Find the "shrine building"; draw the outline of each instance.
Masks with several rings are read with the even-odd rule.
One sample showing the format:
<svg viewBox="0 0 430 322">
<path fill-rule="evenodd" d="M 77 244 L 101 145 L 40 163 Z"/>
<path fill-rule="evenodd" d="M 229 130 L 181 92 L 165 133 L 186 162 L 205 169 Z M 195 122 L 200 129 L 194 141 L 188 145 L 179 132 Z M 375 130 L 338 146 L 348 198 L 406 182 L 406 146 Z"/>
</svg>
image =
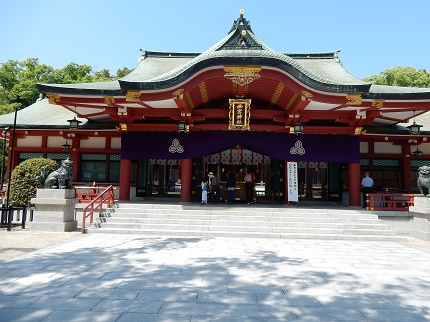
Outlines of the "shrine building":
<svg viewBox="0 0 430 322">
<path fill-rule="evenodd" d="M 339 56 L 340 50 L 316 53 L 281 53 L 273 50 L 257 37 L 242 10 L 224 38 L 203 53 L 162 52 L 143 50 L 136 67 L 130 74 L 116 81 L 74 84 L 37 84 L 43 97 L 33 104 L 15 113 L 0 116 L 0 126 L 13 147 L 8 150 L 14 166 L 27 159 L 37 157 L 50 158 L 59 161 L 69 157 L 74 161 L 73 185 L 116 185 L 119 189 L 119 200 L 125 201 L 148 197 L 161 198 L 171 196 L 182 202 L 200 201 L 200 186 L 203 176 L 211 170 L 221 179 L 221 199 L 225 201 L 225 179 L 232 172 L 237 182 L 236 198 L 239 202 L 245 199 L 242 183 L 245 172 L 251 170 L 258 175 L 256 200 L 289 203 L 287 162 L 296 162 L 299 200 L 336 202 L 352 206 L 360 206 L 360 183 L 364 172 L 369 171 L 378 190 L 410 192 L 416 190 L 417 170 L 430 156 L 429 133 L 414 121 L 430 109 L 430 89 L 375 85 L 354 77 L 345 70 Z"/>
</svg>

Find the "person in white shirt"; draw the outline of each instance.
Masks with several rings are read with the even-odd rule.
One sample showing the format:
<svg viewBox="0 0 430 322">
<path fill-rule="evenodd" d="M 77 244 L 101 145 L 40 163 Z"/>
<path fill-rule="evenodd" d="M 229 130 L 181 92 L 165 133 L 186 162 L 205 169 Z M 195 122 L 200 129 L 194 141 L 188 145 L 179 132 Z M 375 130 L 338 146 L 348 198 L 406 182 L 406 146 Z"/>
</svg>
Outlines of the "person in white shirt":
<svg viewBox="0 0 430 322">
<path fill-rule="evenodd" d="M 370 177 L 370 173 L 368 172 L 366 172 L 364 177 L 361 182 L 362 189 L 363 195 L 363 208 L 365 208 L 368 206 L 367 203 L 367 194 L 372 193 L 373 189 L 374 183 L 373 179 Z"/>
</svg>

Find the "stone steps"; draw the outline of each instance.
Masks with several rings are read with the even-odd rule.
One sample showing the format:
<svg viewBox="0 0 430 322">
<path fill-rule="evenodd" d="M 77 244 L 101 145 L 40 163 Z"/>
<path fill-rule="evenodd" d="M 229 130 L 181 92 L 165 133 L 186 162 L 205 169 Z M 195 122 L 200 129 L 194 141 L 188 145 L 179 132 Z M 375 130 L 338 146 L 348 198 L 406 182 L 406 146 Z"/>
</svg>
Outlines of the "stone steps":
<svg viewBox="0 0 430 322">
<path fill-rule="evenodd" d="M 331 221 L 329 218 L 324 218 L 324 222 L 320 221 L 300 221 L 300 218 L 296 217 L 292 218 L 294 220 L 282 221 L 273 219 L 265 221 L 261 220 L 236 221 L 209 219 L 185 219 L 179 218 L 175 219 L 169 218 L 143 218 L 109 217 L 109 219 L 101 218 L 99 221 L 103 223 L 103 227 L 107 227 L 110 225 L 130 224 L 159 225 L 157 224 L 166 225 L 205 225 L 228 226 L 232 227 L 241 226 L 248 224 L 251 226 L 263 225 L 267 227 L 294 227 L 317 228 L 334 228 L 357 229 L 367 228 L 368 229 L 389 229 L 387 225 L 379 223 L 375 223 L 374 220 L 364 220 L 362 221 L 356 220 L 346 223 L 339 219 Z"/>
<path fill-rule="evenodd" d="M 165 204 L 123 203 L 114 208 L 108 209 L 101 218 L 97 218 L 93 226 L 85 230 L 91 233 L 145 234 L 143 235 L 206 237 L 241 237 L 264 238 L 289 238 L 367 240 L 389 240 L 396 241 L 404 237 L 399 236 L 374 215 L 361 210 L 342 208 L 307 208 L 259 205 L 239 206 L 216 205 L 212 206 Z"/>
</svg>

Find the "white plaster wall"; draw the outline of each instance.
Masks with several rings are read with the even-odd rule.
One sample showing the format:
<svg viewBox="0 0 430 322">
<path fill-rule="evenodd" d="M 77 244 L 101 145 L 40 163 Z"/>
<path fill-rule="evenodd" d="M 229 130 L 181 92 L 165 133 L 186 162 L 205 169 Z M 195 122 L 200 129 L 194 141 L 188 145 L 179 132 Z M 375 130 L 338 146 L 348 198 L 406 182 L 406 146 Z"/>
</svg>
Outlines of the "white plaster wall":
<svg viewBox="0 0 430 322">
<path fill-rule="evenodd" d="M 422 144 L 418 145 L 418 149 L 424 153 L 425 155 L 429 155 L 430 153 L 430 143 L 420 143 Z M 410 150 L 411 154 L 412 153 L 417 150 L 417 145 L 411 145 Z"/>
<path fill-rule="evenodd" d="M 94 137 L 87 140 L 81 140 L 80 143 L 80 147 L 83 148 L 105 148 L 105 143 L 106 139 L 103 137 Z"/>
<path fill-rule="evenodd" d="M 369 143 L 367 142 L 360 142 L 360 153 L 368 153 L 369 151 Z"/>
<path fill-rule="evenodd" d="M 392 154 L 401 154 L 402 152 L 402 147 L 399 145 L 394 145 L 390 142 L 375 142 L 374 147 L 374 151 L 375 153 Z"/>
<path fill-rule="evenodd" d="M 47 147 L 52 148 L 62 148 L 62 145 L 66 143 L 66 141 L 64 138 L 57 136 L 51 137 L 50 135 L 47 140 Z M 72 143 L 71 140 L 68 140 L 68 144 L 70 144 Z"/>
<path fill-rule="evenodd" d="M 120 138 L 114 137 L 116 138 L 111 138 L 111 148 L 114 149 L 120 149 L 121 147 L 121 138 Z"/>
<path fill-rule="evenodd" d="M 17 146 L 20 147 L 41 147 L 42 145 L 42 136 L 30 136 L 23 139 L 18 139 L 17 142 Z"/>
</svg>

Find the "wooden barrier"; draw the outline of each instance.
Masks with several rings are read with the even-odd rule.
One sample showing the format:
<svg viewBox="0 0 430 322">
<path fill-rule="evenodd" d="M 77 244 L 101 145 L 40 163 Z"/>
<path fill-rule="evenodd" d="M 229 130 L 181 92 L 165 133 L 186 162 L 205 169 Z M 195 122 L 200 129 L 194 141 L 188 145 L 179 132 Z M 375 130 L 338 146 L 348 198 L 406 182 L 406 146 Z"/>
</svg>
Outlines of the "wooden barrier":
<svg viewBox="0 0 430 322">
<path fill-rule="evenodd" d="M 367 199 L 367 203 L 368 207 L 365 209 L 370 210 L 395 211 L 409 211 L 409 206 L 414 206 L 414 197 L 418 196 L 418 194 L 412 194 L 390 193 L 372 193 L 366 195 Z"/>
<path fill-rule="evenodd" d="M 75 190 L 75 198 L 77 198 L 80 204 L 81 203 L 89 203 L 98 197 L 107 187 L 97 186 L 76 186 L 72 188 L 76 189 Z"/>
</svg>

